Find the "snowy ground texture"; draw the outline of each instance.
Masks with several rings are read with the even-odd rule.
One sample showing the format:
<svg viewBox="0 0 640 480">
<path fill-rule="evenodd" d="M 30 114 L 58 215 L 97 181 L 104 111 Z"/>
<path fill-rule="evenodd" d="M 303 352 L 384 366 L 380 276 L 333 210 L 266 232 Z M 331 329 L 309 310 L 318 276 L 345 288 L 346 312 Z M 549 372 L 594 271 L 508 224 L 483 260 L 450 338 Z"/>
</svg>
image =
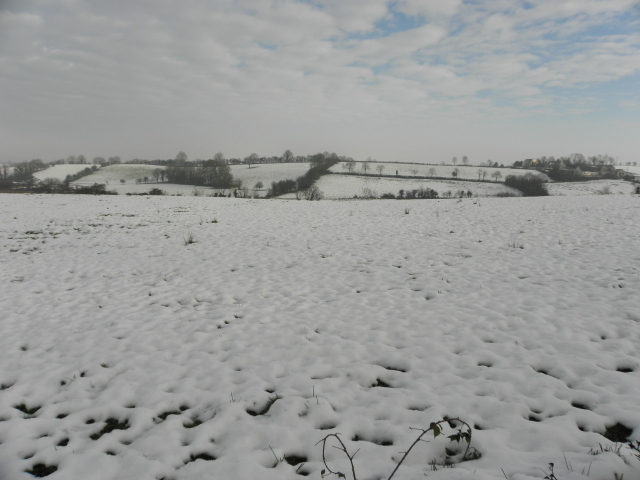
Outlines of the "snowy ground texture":
<svg viewBox="0 0 640 480">
<path fill-rule="evenodd" d="M 62 165 L 55 165 L 43 170 L 34 173 L 33 176 L 36 179 L 41 181 L 50 178 L 62 181 L 69 175 L 73 175 L 87 168 L 91 168 L 93 165 L 81 164 L 64 164 Z M 97 176 L 97 172 L 93 174 Z"/>
<path fill-rule="evenodd" d="M 582 182 L 565 182 L 551 183 L 545 184 L 550 195 L 571 196 L 576 196 L 600 194 L 620 194 L 631 195 L 635 190 L 636 186 L 629 182 L 622 180 L 594 180 Z"/>
<path fill-rule="evenodd" d="M 640 462 L 621 449 L 628 465 L 615 453 L 588 454 L 614 445 L 600 434 L 618 422 L 633 430 L 632 438 L 640 439 L 640 198 L 627 195 L 413 201 L 298 202 L 189 197 L 124 197 L 0 195 L 0 285 L 0 419 L 0 480 L 33 479 L 26 471 L 40 465 L 58 468 L 47 479 L 165 480 L 321 478 L 322 454 L 316 443 L 329 433 L 339 432 L 350 452 L 360 449 L 354 460 L 360 480 L 386 478 L 418 433 L 409 427 L 425 427 L 445 416 L 460 417 L 475 427 L 472 444 L 483 457 L 442 470 L 448 441 L 442 436 L 416 447 L 393 479 L 540 479 L 551 461 L 558 479 L 640 479 Z M 327 449 L 332 468 L 348 473 L 348 465 L 337 449 Z M 184 244 L 190 233 L 196 243 Z M 271 398 L 279 398 L 263 413 Z"/>
<path fill-rule="evenodd" d="M 327 199 L 351 199 L 355 196 L 366 197 L 365 188 L 377 197 L 389 192 L 397 196 L 400 189 L 407 191 L 423 188 L 436 190 L 441 197 L 446 192 L 451 192 L 455 196 L 459 190 L 471 191 L 474 196 L 495 196 L 502 193 L 507 193 L 517 196 L 522 196 L 521 192 L 501 183 L 471 182 L 448 180 L 425 180 L 349 175 L 334 175 L 323 175 L 316 183 Z M 289 197 L 295 197 L 292 193 Z"/>
<path fill-rule="evenodd" d="M 507 175 L 523 176 L 521 175 L 530 174 L 541 177 L 545 180 L 550 180 L 547 175 L 539 171 L 526 169 L 484 167 L 475 165 L 463 166 L 465 165 L 437 165 L 402 163 L 392 163 L 377 162 L 369 164 L 368 174 L 375 174 L 379 173 L 377 167 L 381 164 L 384 168 L 382 173 L 385 175 L 395 175 L 397 170 L 399 176 L 433 176 L 447 178 L 452 178 L 454 169 L 458 168 L 458 178 L 465 179 L 478 180 L 483 176 L 478 174 L 478 171 L 486 172 L 484 180 L 493 180 L 492 174 L 500 172 L 502 182 Z M 329 169 L 338 173 L 346 171 L 344 162 L 340 162 Z M 353 173 L 362 173 L 362 162 L 356 162 L 356 166 Z M 431 168 L 435 168 L 435 175 L 430 173 Z"/>
</svg>

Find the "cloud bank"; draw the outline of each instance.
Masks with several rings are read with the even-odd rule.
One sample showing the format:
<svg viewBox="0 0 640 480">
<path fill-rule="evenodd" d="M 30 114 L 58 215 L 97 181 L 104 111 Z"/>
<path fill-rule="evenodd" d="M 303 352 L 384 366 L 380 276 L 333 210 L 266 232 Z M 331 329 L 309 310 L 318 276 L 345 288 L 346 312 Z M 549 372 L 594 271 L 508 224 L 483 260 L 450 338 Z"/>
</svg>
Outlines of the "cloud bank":
<svg viewBox="0 0 640 480">
<path fill-rule="evenodd" d="M 4 111 L 0 122 L 1 160 L 50 159 L 76 154 L 168 159 L 183 149 L 193 158 L 210 158 L 217 150 L 233 156 L 281 154 L 287 147 L 302 155 L 324 149 L 361 158 L 371 155 L 382 160 L 437 161 L 467 154 L 476 163 L 490 158 L 504 162 L 542 155 L 560 155 L 580 150 L 587 154 L 608 153 L 627 161 L 640 161 L 639 142 L 634 137 L 640 129 L 640 2 L 628 0 L 484 0 L 480 2 L 421 0 L 308 0 L 185 0 L 178 2 L 163 0 L 19 0 L 0 4 L 0 96 Z"/>
</svg>

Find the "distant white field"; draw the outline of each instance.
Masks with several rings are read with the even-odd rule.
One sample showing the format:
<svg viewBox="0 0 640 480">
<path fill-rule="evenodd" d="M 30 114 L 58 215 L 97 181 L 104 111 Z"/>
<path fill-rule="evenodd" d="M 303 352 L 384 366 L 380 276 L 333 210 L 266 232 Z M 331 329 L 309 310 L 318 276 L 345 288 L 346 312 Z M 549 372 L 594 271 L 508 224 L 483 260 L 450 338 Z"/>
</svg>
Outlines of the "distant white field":
<svg viewBox="0 0 640 480">
<path fill-rule="evenodd" d="M 406 176 L 433 176 L 447 178 L 452 178 L 454 169 L 459 169 L 458 178 L 476 180 L 480 178 L 486 180 L 492 180 L 495 173 L 499 171 L 502 182 L 507 175 L 515 175 L 520 176 L 529 173 L 541 177 L 548 182 L 550 179 L 546 174 L 533 170 L 506 168 L 498 168 L 474 166 L 459 166 L 455 167 L 451 165 L 442 166 L 414 164 L 382 163 L 371 163 L 367 174 L 378 174 L 377 166 L 384 166 L 382 175 L 391 175 Z M 331 168 L 331 171 L 339 173 L 345 172 L 344 162 L 340 162 Z M 354 173 L 363 173 L 362 166 L 364 162 L 357 162 Z M 432 167 L 436 173 L 431 172 Z"/>
<path fill-rule="evenodd" d="M 377 197 L 385 193 L 390 193 L 397 195 L 400 189 L 407 191 L 415 189 L 426 188 L 432 189 L 438 192 L 440 196 L 449 191 L 454 193 L 460 190 L 471 191 L 474 196 L 495 196 L 500 193 L 511 193 L 520 197 L 520 192 L 501 183 L 469 182 L 440 180 L 421 180 L 380 177 L 373 177 L 337 175 L 324 175 L 316 184 L 325 195 L 326 199 L 347 199 L 352 198 L 356 195 L 359 197 L 363 196 L 363 189 L 370 189 Z"/>
<path fill-rule="evenodd" d="M 246 165 L 231 165 L 231 171 L 234 179 L 240 180 L 243 186 L 249 188 L 253 188 L 257 182 L 262 182 L 265 189 L 270 187 L 271 183 L 283 180 L 291 179 L 295 180 L 296 178 L 305 174 L 309 169 L 309 163 L 277 163 L 273 164 L 260 164 L 254 165 L 250 168 Z"/>
<path fill-rule="evenodd" d="M 131 183 L 135 184 L 136 179 L 147 177 L 152 180 L 153 171 L 159 168 L 163 169 L 166 167 L 154 165 L 126 164 L 112 165 L 101 168 L 91 175 L 82 178 L 72 184 L 85 185 L 90 185 L 96 183 L 109 185 L 109 189 L 113 189 L 111 184 L 120 183 L 121 178 L 127 183 Z"/>
<path fill-rule="evenodd" d="M 93 165 L 81 164 L 66 164 L 62 165 L 56 165 L 40 171 L 33 174 L 33 177 L 40 181 L 50 178 L 62 181 L 69 175 L 73 175 L 87 168 L 91 168 Z"/>
<path fill-rule="evenodd" d="M 622 180 L 593 180 L 595 181 L 577 182 L 573 182 L 551 183 L 546 186 L 551 196 L 576 196 L 602 194 L 608 189 L 610 194 L 632 194 L 635 188 L 633 184 Z"/>
<path fill-rule="evenodd" d="M 628 172 L 633 174 L 640 175 L 640 166 L 622 166 L 624 167 L 619 167 L 621 168 Z"/>
</svg>

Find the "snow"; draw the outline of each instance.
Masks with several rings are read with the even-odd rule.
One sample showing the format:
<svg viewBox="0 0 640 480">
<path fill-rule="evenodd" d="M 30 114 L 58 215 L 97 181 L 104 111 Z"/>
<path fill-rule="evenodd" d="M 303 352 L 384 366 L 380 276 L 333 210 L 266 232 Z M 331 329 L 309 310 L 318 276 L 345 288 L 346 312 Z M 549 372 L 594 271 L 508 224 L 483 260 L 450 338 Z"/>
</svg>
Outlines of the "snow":
<svg viewBox="0 0 640 480">
<path fill-rule="evenodd" d="M 164 169 L 165 167 L 156 165 L 136 164 L 116 164 L 103 167 L 89 176 L 83 177 L 72 184 L 87 185 L 91 185 L 95 183 L 109 185 L 110 190 L 113 184 L 119 183 L 122 178 L 126 183 L 135 184 L 137 179 L 142 179 L 146 176 L 150 181 L 154 181 L 152 177 L 154 170 L 159 169 Z"/>
<path fill-rule="evenodd" d="M 231 165 L 231 172 L 234 178 L 241 181 L 243 186 L 252 189 L 257 182 L 262 182 L 265 189 L 270 188 L 272 182 L 290 179 L 294 180 L 303 175 L 309 170 L 309 163 L 289 163 L 257 164 L 253 165 L 249 169 L 247 165 Z"/>
<path fill-rule="evenodd" d="M 81 164 L 62 164 L 60 165 L 55 165 L 48 168 L 34 173 L 33 177 L 41 181 L 50 178 L 56 179 L 62 181 L 69 175 L 73 175 L 87 168 L 91 168 L 93 165 Z"/>
<path fill-rule="evenodd" d="M 546 185 L 550 195 L 580 196 L 587 195 L 601 194 L 608 189 L 610 194 L 631 194 L 635 189 L 635 185 L 629 182 L 622 180 L 593 180 L 582 182 L 566 182 L 550 183 Z"/>
<path fill-rule="evenodd" d="M 640 479 L 640 463 L 623 447 L 619 453 L 588 454 L 615 445 L 600 434 L 618 422 L 634 430 L 631 438 L 640 439 L 640 244 L 637 240 L 640 197 L 631 195 L 407 201 L 297 202 L 195 197 L 114 197 L 1 194 L 0 227 L 0 313 L 0 479 L 16 480 L 34 478 L 25 471 L 40 463 L 59 467 L 49 479 L 175 479 L 297 479 L 296 469 L 318 479 L 323 468 L 319 439 L 337 431 L 350 450 L 360 479 L 387 478 L 402 453 L 429 423 L 457 415 L 474 427 L 472 444 L 483 457 L 432 472 L 429 461 L 444 461 L 445 436 L 417 445 L 393 479 L 503 479 L 540 479 L 551 461 L 558 479 Z M 331 466 L 348 474 L 348 465 L 337 449 L 327 448 Z M 291 466 L 275 459 L 294 455 L 306 457 L 304 465 Z M 93 440 L 110 419 L 124 426 Z M 260 411 L 274 395 L 280 396 L 265 415 L 251 416 L 246 410 Z M 14 408 L 21 405 L 39 409 L 30 416 Z M 190 232 L 196 242 L 184 245 Z M 195 459 L 205 453 L 216 460 Z M 391 388 L 375 387 L 381 380 Z"/>
<path fill-rule="evenodd" d="M 524 169 L 488 167 L 473 165 L 468 166 L 460 165 L 455 166 L 451 165 L 431 165 L 425 164 L 393 163 L 376 162 L 370 164 L 368 174 L 378 174 L 377 166 L 381 164 L 384 168 L 382 175 L 394 175 L 397 170 L 399 176 L 433 176 L 447 178 L 453 178 L 452 172 L 456 167 L 459 171 L 458 178 L 475 180 L 479 180 L 478 169 L 486 173 L 484 180 L 493 180 L 492 174 L 499 172 L 501 181 L 508 175 L 522 176 L 528 173 L 542 178 L 547 181 L 551 179 L 545 174 L 535 170 Z M 344 162 L 340 162 L 332 167 L 330 170 L 337 173 L 345 172 Z M 362 173 L 362 162 L 356 162 L 356 166 L 353 173 Z M 430 168 L 435 168 L 435 176 L 429 173 Z M 417 169 L 417 174 L 412 171 Z"/>
<path fill-rule="evenodd" d="M 404 179 L 398 178 L 332 174 L 323 176 L 315 183 L 324 194 L 326 199 L 350 199 L 356 195 L 360 197 L 365 196 L 363 190 L 367 188 L 379 196 L 385 193 L 391 193 L 395 195 L 402 189 L 406 191 L 423 188 L 434 189 L 441 196 L 446 192 L 450 191 L 454 194 L 460 190 L 471 191 L 474 196 L 494 196 L 500 193 L 508 193 L 518 196 L 522 196 L 520 192 L 501 183 L 473 182 L 468 182 L 452 180 L 432 180 Z"/>
</svg>

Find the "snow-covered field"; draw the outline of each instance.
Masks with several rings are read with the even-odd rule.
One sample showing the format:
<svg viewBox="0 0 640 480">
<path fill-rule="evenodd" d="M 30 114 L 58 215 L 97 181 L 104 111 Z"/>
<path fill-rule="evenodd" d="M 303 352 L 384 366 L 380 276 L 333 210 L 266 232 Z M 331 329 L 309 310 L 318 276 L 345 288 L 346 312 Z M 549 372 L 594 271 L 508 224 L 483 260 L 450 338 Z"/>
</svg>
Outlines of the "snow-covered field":
<svg viewBox="0 0 640 480">
<path fill-rule="evenodd" d="M 640 175 L 640 166 L 621 166 L 618 168 L 621 168 L 630 173 L 632 173 L 636 175 Z"/>
<path fill-rule="evenodd" d="M 381 164 L 384 168 L 382 175 L 395 175 L 397 170 L 399 176 L 434 176 L 446 178 L 453 178 L 452 172 L 456 167 L 459 171 L 457 178 L 479 180 L 478 169 L 486 173 L 484 180 L 493 180 L 492 174 L 499 172 L 501 176 L 500 179 L 502 182 L 507 175 L 513 175 L 520 176 L 529 173 L 541 177 L 549 182 L 549 178 L 546 174 L 534 170 L 507 168 L 499 168 L 476 166 L 431 165 L 411 164 L 387 163 L 370 163 L 368 174 L 378 174 L 377 166 Z M 344 167 L 344 161 L 332 166 L 330 170 L 337 173 L 342 173 L 346 171 Z M 362 166 L 363 162 L 357 162 L 353 173 L 363 173 Z M 433 175 L 430 171 L 431 167 L 436 170 Z"/>
<path fill-rule="evenodd" d="M 129 186 L 134 185 L 137 179 L 142 179 L 146 176 L 152 182 L 154 169 L 164 169 L 165 167 L 156 165 L 136 164 L 118 164 L 116 165 L 111 165 L 101 168 L 91 175 L 84 177 L 72 184 L 89 185 L 96 183 L 101 184 L 107 184 L 109 189 L 114 189 L 114 184 L 120 184 L 120 179 L 125 180 L 125 185 L 129 184 Z"/>
<path fill-rule="evenodd" d="M 436 190 L 441 197 L 445 192 L 451 191 L 454 195 L 458 190 L 471 191 L 474 196 L 494 196 L 500 193 L 511 193 L 517 196 L 522 195 L 519 191 L 500 183 L 473 182 L 438 180 L 419 180 L 382 177 L 378 177 L 347 175 L 324 175 L 315 183 L 328 199 L 346 199 L 365 196 L 362 191 L 367 188 L 378 197 L 385 193 L 391 193 L 397 196 L 400 189 L 407 191 L 415 189 L 426 188 Z"/>
<path fill-rule="evenodd" d="M 546 186 L 550 195 L 563 196 L 576 196 L 602 194 L 608 190 L 609 194 L 631 194 L 636 189 L 633 183 L 621 180 L 592 180 L 594 181 L 576 182 L 570 182 L 548 183 Z"/>
<path fill-rule="evenodd" d="M 165 167 L 153 165 L 120 164 L 104 167 L 97 172 L 73 183 L 80 185 L 90 185 L 94 183 L 107 184 L 107 189 L 116 191 L 120 194 L 148 192 L 151 188 L 161 188 L 171 195 L 192 195 L 194 186 L 169 184 L 164 183 L 156 184 L 153 180 L 152 174 L 155 169 Z M 252 189 L 257 182 L 261 181 L 264 187 L 262 191 L 263 193 L 270 187 L 271 182 L 288 179 L 295 179 L 308 171 L 309 163 L 286 163 L 284 164 L 261 164 L 255 165 L 250 168 L 246 165 L 230 165 L 231 171 L 235 179 L 241 180 L 243 186 Z M 136 180 L 147 176 L 151 183 L 136 184 Z M 198 189 L 207 194 L 211 193 L 207 187 L 198 187 Z M 125 180 L 124 184 L 120 183 L 121 178 Z"/>
<path fill-rule="evenodd" d="M 73 175 L 87 168 L 91 168 L 93 165 L 81 164 L 64 164 L 62 165 L 55 165 L 44 170 L 39 171 L 33 174 L 33 177 L 41 181 L 50 178 L 62 181 L 69 175 Z M 91 175 L 97 175 L 97 172 Z"/>
<path fill-rule="evenodd" d="M 234 178 L 242 181 L 242 185 L 252 190 L 257 182 L 262 182 L 265 189 L 269 188 L 273 182 L 290 179 L 294 180 L 298 177 L 304 175 L 309 169 L 309 163 L 277 163 L 273 164 L 259 164 L 253 165 L 249 169 L 247 165 L 231 165 L 231 172 Z"/>
<path fill-rule="evenodd" d="M 460 453 L 453 456 L 454 469 L 442 469 L 446 446 L 458 453 L 463 448 L 441 436 L 416 446 L 393 479 L 541 479 L 552 461 L 558 480 L 640 478 L 640 463 L 622 446 L 619 455 L 606 451 L 615 444 L 601 435 L 609 427 L 622 423 L 640 440 L 640 197 L 628 195 L 412 201 L 297 202 L 185 197 L 110 197 L 0 194 L 0 283 L 0 480 L 33 479 L 26 471 L 40 465 L 58 468 L 47 479 L 118 480 L 295 479 L 305 475 L 319 480 L 323 467 L 321 446 L 315 444 L 329 433 L 338 433 L 352 454 L 359 480 L 387 478 L 401 454 L 430 422 L 457 415 L 474 427 L 472 444 L 483 457 L 458 464 Z M 326 449 L 331 467 L 350 476 L 348 463 L 337 449 Z"/>
</svg>

